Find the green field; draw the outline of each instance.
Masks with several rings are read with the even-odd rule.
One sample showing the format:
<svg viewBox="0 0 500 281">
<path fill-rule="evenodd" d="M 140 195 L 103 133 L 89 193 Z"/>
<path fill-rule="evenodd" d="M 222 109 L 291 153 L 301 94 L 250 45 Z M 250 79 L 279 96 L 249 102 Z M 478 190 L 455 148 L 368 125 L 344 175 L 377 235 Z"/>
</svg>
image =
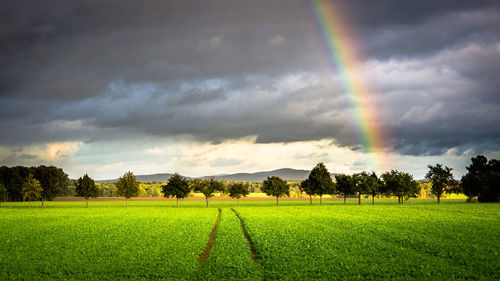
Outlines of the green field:
<svg viewBox="0 0 500 281">
<path fill-rule="evenodd" d="M 303 201 L 284 201 L 278 208 L 270 201 L 242 201 L 239 208 L 232 201 L 213 201 L 210 208 L 204 208 L 202 201 L 184 201 L 175 209 L 175 202 L 129 202 L 129 208 L 125 208 L 122 202 L 91 202 L 88 210 L 82 202 L 49 202 L 44 209 L 36 208 L 28 209 L 25 203 L 6 203 L 0 209 L 0 280 L 154 280 L 158 279 L 179 280 L 321 280 L 382 279 L 469 279 L 500 280 L 500 204 L 483 204 L 448 202 L 438 205 L 433 202 L 415 200 L 403 205 L 388 201 L 358 206 L 352 202 L 345 206 L 339 202 L 327 201 L 325 206 L 313 205 Z M 208 260 L 200 262 L 199 257 L 204 251 L 220 210 L 220 216 Z M 238 213 L 251 240 L 251 245 L 244 234 Z M 256 251 L 257 259 L 252 259 L 252 245 Z"/>
</svg>

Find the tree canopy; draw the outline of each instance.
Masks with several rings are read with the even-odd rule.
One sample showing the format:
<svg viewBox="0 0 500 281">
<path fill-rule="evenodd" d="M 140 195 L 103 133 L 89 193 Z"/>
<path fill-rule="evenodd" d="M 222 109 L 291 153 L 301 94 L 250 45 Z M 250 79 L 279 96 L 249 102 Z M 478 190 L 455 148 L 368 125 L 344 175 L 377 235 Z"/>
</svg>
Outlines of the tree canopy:
<svg viewBox="0 0 500 281">
<path fill-rule="evenodd" d="M 430 180 L 432 184 L 431 189 L 432 194 L 436 195 L 438 204 L 440 203 L 440 199 L 444 192 L 449 193 L 458 192 L 458 188 L 457 183 L 453 177 L 452 171 L 453 169 L 446 166 L 444 168 L 441 164 L 436 164 L 436 166 L 428 165 L 429 170 L 426 175 L 426 179 Z"/>
<path fill-rule="evenodd" d="M 335 186 L 333 181 L 329 172 L 323 163 L 318 163 L 311 171 L 308 177 L 307 182 L 307 188 L 312 194 L 320 196 L 320 205 L 321 201 L 323 195 L 328 194 L 333 194 L 335 191 Z"/>
<path fill-rule="evenodd" d="M 223 192 L 225 191 L 225 187 L 223 181 L 219 181 L 214 178 L 209 178 L 211 179 L 195 179 L 190 181 L 191 187 L 194 191 L 197 191 L 202 193 L 205 197 L 206 201 L 206 206 L 209 207 L 208 198 L 215 196 L 215 192 Z"/>
<path fill-rule="evenodd" d="M 30 174 L 39 181 L 43 189 L 42 196 L 42 200 L 51 200 L 55 197 L 67 191 L 69 181 L 68 176 L 62 169 L 52 166 L 42 166 L 44 165 L 36 167 L 25 167 L 21 166 L 9 167 L 4 166 L 0 167 L 0 182 L 7 188 L 9 200 L 14 201 L 22 201 L 23 199 L 22 189 L 26 180 Z"/>
<path fill-rule="evenodd" d="M 495 159 L 489 160 L 483 155 L 478 155 L 478 156 L 471 158 L 471 165 L 467 167 L 467 173 L 461 178 L 461 187 L 464 194 L 470 198 L 477 197 L 480 202 L 500 202 L 500 161 Z"/>
<path fill-rule="evenodd" d="M 420 191 L 420 187 L 418 183 L 414 180 L 413 176 L 408 173 L 402 172 L 395 170 L 390 171 L 385 173 L 381 176 L 383 180 L 384 185 L 383 189 L 386 195 L 390 195 L 398 197 L 398 204 L 402 204 L 406 200 L 411 197 L 416 198 Z"/>
<path fill-rule="evenodd" d="M 232 198 L 236 198 L 237 200 L 237 205 L 239 205 L 239 199 L 242 197 L 246 197 L 249 193 L 249 188 L 241 182 L 233 182 L 235 183 L 231 183 L 228 188 L 229 196 Z"/>
<path fill-rule="evenodd" d="M 137 196 L 139 192 L 139 185 L 133 173 L 129 171 L 128 171 L 121 177 L 120 177 L 115 185 L 117 190 L 118 195 L 126 198 L 126 205 L 128 208 L 128 200 L 129 198 Z"/>
<path fill-rule="evenodd" d="M 93 179 L 91 178 L 86 174 L 84 176 L 79 178 L 76 183 L 75 190 L 76 196 L 85 198 L 86 202 L 86 206 L 88 209 L 88 199 L 91 197 L 97 197 L 99 194 L 99 190 L 96 185 Z"/>
<path fill-rule="evenodd" d="M 309 183 L 309 179 L 304 179 L 306 180 L 301 181 L 299 187 L 299 188 L 301 192 L 305 192 L 310 198 L 310 205 L 312 205 L 312 196 L 315 195 L 314 191 Z"/>
<path fill-rule="evenodd" d="M 29 175 L 24 185 L 22 191 L 24 201 L 26 198 L 29 202 L 29 206 L 31 209 L 31 201 L 36 200 L 41 198 L 43 190 L 38 180 L 34 178 L 33 174 L 29 174 Z"/>
<path fill-rule="evenodd" d="M 355 190 L 358 196 L 358 204 L 361 204 L 361 196 L 364 195 L 372 195 L 373 197 L 373 204 L 374 202 L 374 197 L 378 192 L 378 179 L 375 173 L 370 174 L 364 171 L 363 172 L 353 175 L 353 179 L 356 183 Z"/>
<path fill-rule="evenodd" d="M 336 180 L 336 185 L 337 193 L 343 196 L 344 198 L 344 204 L 346 204 L 346 201 L 347 195 L 354 194 L 356 191 L 356 182 L 354 177 L 349 175 L 344 174 L 340 174 L 335 176 Z"/>
<path fill-rule="evenodd" d="M 0 203 L 1 201 L 5 201 L 7 200 L 8 192 L 7 188 L 1 183 L 0 184 Z"/>
<path fill-rule="evenodd" d="M 178 208 L 178 200 L 185 198 L 189 195 L 191 191 L 191 186 L 190 188 L 189 182 L 186 178 L 182 176 L 177 173 L 176 173 L 168 180 L 167 184 L 162 186 L 162 190 L 165 198 L 174 197 L 177 199 L 177 203 L 176 205 Z"/>
<path fill-rule="evenodd" d="M 268 176 L 266 180 L 263 181 L 263 185 L 261 189 L 261 191 L 267 194 L 268 196 L 272 196 L 276 197 L 277 206 L 279 203 L 278 199 L 283 196 L 285 195 L 289 196 L 290 194 L 290 187 L 287 182 L 279 177 L 275 176 Z"/>
<path fill-rule="evenodd" d="M 34 177 L 39 180 L 43 190 L 41 198 L 42 198 L 42 207 L 43 205 L 43 201 L 46 200 L 51 201 L 54 197 L 58 196 L 67 185 L 68 183 L 68 176 L 64 173 L 62 169 L 52 166 L 43 166 L 43 165 L 31 169 L 34 170 Z"/>
</svg>

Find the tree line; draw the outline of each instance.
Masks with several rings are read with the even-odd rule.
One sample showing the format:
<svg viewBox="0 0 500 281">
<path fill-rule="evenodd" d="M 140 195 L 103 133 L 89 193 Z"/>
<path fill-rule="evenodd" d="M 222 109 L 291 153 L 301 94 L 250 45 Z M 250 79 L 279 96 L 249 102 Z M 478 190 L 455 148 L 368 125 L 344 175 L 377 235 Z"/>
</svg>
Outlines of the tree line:
<svg viewBox="0 0 500 281">
<path fill-rule="evenodd" d="M 21 167 L 23 166 L 10 167 L 0 166 L 0 198 L 4 201 L 22 201 L 26 199 L 38 199 L 42 200 L 42 207 L 44 201 L 50 200 L 59 195 L 67 189 L 69 181 L 68 175 L 60 168 L 53 166 L 46 166 L 42 165 L 37 167 Z"/>
<path fill-rule="evenodd" d="M 299 190 L 309 196 L 312 205 L 312 196 L 319 196 L 321 205 L 324 195 L 340 196 L 344 198 L 344 205 L 348 196 L 357 196 L 359 205 L 363 196 L 372 196 L 372 205 L 376 196 L 393 196 L 398 198 L 398 204 L 403 204 L 405 200 L 418 197 L 421 188 L 417 181 L 408 173 L 395 170 L 383 173 L 380 177 L 374 172 L 363 172 L 350 175 L 342 174 L 335 175 L 333 180 L 324 163 L 319 163 L 311 171 L 307 179 L 301 181 L 298 185 Z M 425 177 L 431 184 L 431 193 L 436 196 L 439 204 L 443 195 L 449 193 L 464 193 L 470 202 L 474 197 L 480 202 L 498 202 L 500 198 L 500 161 L 494 159 L 488 160 L 483 154 L 472 158 L 466 174 L 459 181 L 455 180 L 451 168 L 438 164 L 434 165 L 428 165 L 428 171 Z M 28 200 L 30 205 L 32 200 L 42 200 L 42 208 L 44 200 L 50 200 L 68 190 L 68 176 L 60 168 L 44 165 L 36 167 L 0 167 L 0 199 L 15 201 Z M 239 205 L 239 198 L 249 195 L 251 185 L 240 182 L 232 182 L 228 184 L 214 178 L 204 179 L 189 179 L 176 173 L 161 188 L 161 192 L 165 198 L 176 198 L 178 207 L 178 201 L 187 197 L 193 192 L 200 192 L 205 196 L 206 206 L 209 207 L 209 199 L 219 192 L 236 199 Z M 290 195 L 291 186 L 287 181 L 275 176 L 271 176 L 262 182 L 259 190 L 269 196 L 275 197 L 277 206 L 281 197 Z M 132 172 L 127 172 L 115 183 L 116 195 L 125 197 L 127 207 L 129 198 L 138 196 L 141 187 Z M 85 198 L 87 208 L 89 198 L 94 198 L 102 195 L 102 191 L 97 186 L 94 180 L 86 174 L 75 181 L 74 195 Z"/>
</svg>

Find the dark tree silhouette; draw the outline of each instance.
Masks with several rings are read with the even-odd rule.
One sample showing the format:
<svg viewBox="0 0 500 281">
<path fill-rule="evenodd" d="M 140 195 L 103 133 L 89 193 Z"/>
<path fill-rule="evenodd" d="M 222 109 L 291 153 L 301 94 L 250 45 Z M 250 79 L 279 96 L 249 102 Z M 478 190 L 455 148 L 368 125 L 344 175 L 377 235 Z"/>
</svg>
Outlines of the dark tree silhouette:
<svg viewBox="0 0 500 281">
<path fill-rule="evenodd" d="M 290 192 L 290 187 L 287 182 L 279 177 L 275 176 L 270 176 L 272 177 L 267 177 L 267 179 L 263 181 L 263 185 L 261 189 L 261 190 L 269 196 L 273 196 L 276 197 L 276 205 L 280 204 L 279 203 L 279 197 L 281 197 L 285 195 L 289 196 Z"/>
<path fill-rule="evenodd" d="M 96 198 L 99 194 L 99 190 L 95 183 L 93 179 L 91 178 L 86 174 L 84 176 L 79 178 L 76 183 L 75 188 L 75 190 L 76 196 L 85 198 L 86 202 L 86 208 L 88 208 L 88 199 L 91 197 Z"/>
<path fill-rule="evenodd" d="M 249 190 L 247 186 L 240 182 L 235 182 L 237 183 L 231 183 L 228 188 L 229 196 L 237 199 L 237 206 L 239 206 L 239 200 L 241 197 L 245 197 L 249 194 Z"/>
<path fill-rule="evenodd" d="M 431 193 L 437 196 L 437 203 L 440 204 L 440 200 L 442 195 L 446 192 L 447 193 L 458 192 L 457 185 L 459 184 L 454 180 L 452 172 L 453 169 L 446 166 L 444 168 L 441 164 L 437 164 L 434 166 L 428 165 L 429 170 L 425 177 L 432 182 Z"/>
<path fill-rule="evenodd" d="M 353 194 L 355 193 L 356 183 L 355 178 L 354 180 L 353 176 L 342 174 L 340 174 L 335 176 L 336 180 L 336 183 L 337 193 L 343 196 L 344 198 L 344 204 L 345 206 L 346 202 L 347 195 Z"/>
<path fill-rule="evenodd" d="M 310 198 L 310 205 L 312 205 L 312 196 L 314 195 L 314 191 L 312 189 L 310 184 L 309 183 L 309 179 L 304 179 L 306 180 L 301 181 L 299 187 L 299 188 L 301 192 L 305 192 Z"/>
<path fill-rule="evenodd" d="M 320 206 L 322 203 L 322 196 L 326 194 L 331 194 L 335 193 L 335 187 L 334 183 L 331 178 L 331 176 L 327 169 L 323 163 L 319 163 L 312 169 L 308 177 L 308 185 L 313 194 L 320 196 Z"/>
<path fill-rule="evenodd" d="M 205 196 L 206 200 L 206 206 L 208 207 L 209 205 L 208 198 L 215 196 L 215 192 L 224 192 L 225 190 L 224 183 L 213 178 L 209 178 L 211 179 L 197 179 L 191 180 L 190 185 L 191 183 L 191 188 L 202 193 Z"/>
<path fill-rule="evenodd" d="M 391 172 L 387 172 L 381 175 L 384 183 L 384 190 L 387 195 L 398 196 L 398 204 L 402 204 L 407 199 L 411 197 L 415 198 L 418 196 L 420 189 L 419 185 L 413 178 L 409 173 L 402 172 L 395 170 L 391 170 Z"/>
<path fill-rule="evenodd" d="M 378 179 L 375 173 L 369 174 L 368 173 L 363 171 L 363 172 L 353 175 L 353 179 L 356 183 L 355 192 L 357 193 L 358 199 L 358 204 L 361 204 L 361 196 L 364 195 L 371 195 L 373 196 L 372 200 L 372 204 L 374 204 L 374 196 L 377 194 L 378 190 Z"/>
<path fill-rule="evenodd" d="M 467 169 L 468 172 L 461 178 L 461 187 L 465 195 L 470 199 L 477 196 L 479 202 L 500 202 L 500 161 L 495 159 L 488 161 L 486 157 L 482 155 L 478 155 L 478 156 L 471 158 L 472 163 Z"/>
<path fill-rule="evenodd" d="M 1 183 L 0 184 L 0 207 L 1 205 L 2 200 L 4 203 L 7 200 L 8 192 L 7 188 Z"/>
<path fill-rule="evenodd" d="M 176 173 L 169 179 L 169 180 L 166 185 L 162 185 L 162 190 L 165 198 L 174 197 L 177 199 L 176 207 L 178 207 L 178 203 L 179 199 L 182 199 L 187 197 L 191 191 L 192 190 L 189 184 L 189 181 L 184 177 Z"/>
</svg>

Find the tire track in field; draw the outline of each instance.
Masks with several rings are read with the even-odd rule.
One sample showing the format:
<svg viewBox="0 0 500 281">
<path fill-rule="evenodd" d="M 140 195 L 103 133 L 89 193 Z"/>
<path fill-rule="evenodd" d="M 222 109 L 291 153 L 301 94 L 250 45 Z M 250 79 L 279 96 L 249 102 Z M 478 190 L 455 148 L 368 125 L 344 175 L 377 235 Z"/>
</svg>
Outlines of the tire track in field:
<svg viewBox="0 0 500 281">
<path fill-rule="evenodd" d="M 220 220 L 221 214 L 221 210 L 219 207 L 218 212 L 218 216 L 215 223 L 206 246 L 205 250 L 201 253 L 199 257 L 199 261 L 200 263 L 204 263 L 208 258 L 209 257 L 212 246 L 215 239 L 215 235 L 218 224 Z"/>
<path fill-rule="evenodd" d="M 248 234 L 243 221 L 240 217 L 238 213 L 232 208 L 231 209 L 239 220 L 245 237 L 250 245 L 250 247 L 252 254 L 252 260 L 256 261 L 260 260 L 260 257 L 254 246 L 254 245 L 249 235 Z"/>
</svg>

